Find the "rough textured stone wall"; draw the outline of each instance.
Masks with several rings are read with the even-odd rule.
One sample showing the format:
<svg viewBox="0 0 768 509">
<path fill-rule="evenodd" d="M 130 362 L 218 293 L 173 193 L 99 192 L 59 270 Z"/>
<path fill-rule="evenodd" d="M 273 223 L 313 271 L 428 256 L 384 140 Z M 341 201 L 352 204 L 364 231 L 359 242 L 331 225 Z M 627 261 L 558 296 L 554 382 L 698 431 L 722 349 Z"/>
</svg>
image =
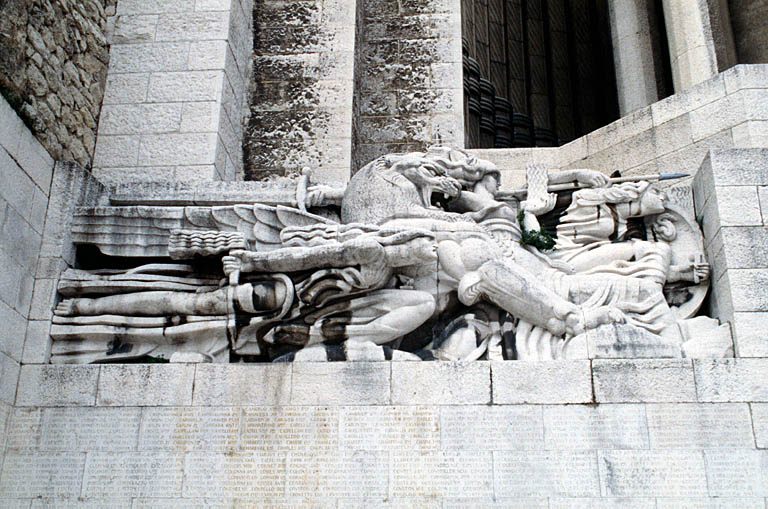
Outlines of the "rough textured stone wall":
<svg viewBox="0 0 768 509">
<path fill-rule="evenodd" d="M 85 166 L 90 166 L 96 139 L 96 125 L 102 101 L 108 62 L 108 49 L 105 34 L 107 20 L 103 0 L 0 0 L 0 91 L 51 155 L 57 160 L 74 160 Z"/>
<path fill-rule="evenodd" d="M 434 144 L 448 144 L 463 148 L 463 126 L 460 0 L 367 0 L 363 2 L 358 22 L 363 24 L 361 45 L 357 73 L 359 118 L 356 136 L 355 171 L 371 160 L 386 153 L 420 150 Z"/>
<path fill-rule="evenodd" d="M 343 0 L 301 0 L 289 1 L 262 0 L 254 2 L 254 52 L 250 120 L 245 139 L 246 179 L 259 180 L 275 176 L 297 176 L 304 166 L 312 168 L 319 180 L 344 180 L 348 178 L 350 165 L 355 31 L 355 2 Z"/>
</svg>

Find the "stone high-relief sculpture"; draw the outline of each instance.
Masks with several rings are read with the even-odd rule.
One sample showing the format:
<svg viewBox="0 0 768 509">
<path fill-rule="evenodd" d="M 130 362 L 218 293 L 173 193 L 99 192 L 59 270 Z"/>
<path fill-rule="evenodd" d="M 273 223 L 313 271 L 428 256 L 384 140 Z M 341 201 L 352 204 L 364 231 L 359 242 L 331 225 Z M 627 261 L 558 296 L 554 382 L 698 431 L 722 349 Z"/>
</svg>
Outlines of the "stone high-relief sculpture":
<svg viewBox="0 0 768 509">
<path fill-rule="evenodd" d="M 364 359 L 441 360 L 512 359 L 541 360 L 570 358 L 728 356 L 731 338 L 715 320 L 695 316 L 707 291 L 709 272 L 698 227 L 680 206 L 646 180 L 617 183 L 592 170 L 547 171 L 534 165 L 528 169 L 528 187 L 514 192 L 499 192 L 500 172 L 493 164 L 441 146 L 424 153 L 394 154 L 378 158 L 359 170 L 345 188 L 307 185 L 308 175 L 299 182 L 295 207 L 254 204 L 214 207 L 106 207 L 78 210 L 74 235 L 77 244 L 96 246 L 102 254 L 132 260 L 132 269 L 105 268 L 115 259 L 104 257 L 104 270 L 67 270 L 58 286 L 62 298 L 52 322 L 53 362 L 100 362 L 143 357 L 225 362 L 231 359 L 263 361 Z"/>
</svg>

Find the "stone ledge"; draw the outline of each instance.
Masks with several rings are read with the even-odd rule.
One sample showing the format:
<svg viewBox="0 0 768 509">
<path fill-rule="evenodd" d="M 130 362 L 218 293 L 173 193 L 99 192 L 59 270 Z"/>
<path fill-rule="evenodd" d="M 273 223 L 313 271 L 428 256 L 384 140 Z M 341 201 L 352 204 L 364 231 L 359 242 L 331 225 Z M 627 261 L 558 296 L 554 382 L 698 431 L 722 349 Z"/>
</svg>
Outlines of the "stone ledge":
<svg viewBox="0 0 768 509">
<path fill-rule="evenodd" d="M 252 364 L 137 364 L 83 365 L 22 365 L 16 405 L 22 407 L 91 406 L 214 406 L 218 407 L 237 406 L 452 405 L 539 405 L 612 403 L 768 402 L 768 358 L 736 358 L 711 360 L 663 359 L 526 362 L 520 361 L 456 363 L 442 362 L 356 362 Z"/>
</svg>

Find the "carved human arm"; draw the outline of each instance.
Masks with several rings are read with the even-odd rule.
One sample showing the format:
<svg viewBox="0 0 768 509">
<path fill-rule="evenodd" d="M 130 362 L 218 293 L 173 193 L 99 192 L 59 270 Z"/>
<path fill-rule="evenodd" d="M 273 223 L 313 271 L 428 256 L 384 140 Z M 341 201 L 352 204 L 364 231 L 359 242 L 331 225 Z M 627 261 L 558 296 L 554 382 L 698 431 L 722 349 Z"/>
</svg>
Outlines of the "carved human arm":
<svg viewBox="0 0 768 509">
<path fill-rule="evenodd" d="M 562 184 L 572 182 L 577 182 L 587 187 L 605 187 L 609 184 L 609 180 L 607 176 L 597 171 L 588 169 L 572 169 L 549 173 L 549 184 Z"/>
</svg>

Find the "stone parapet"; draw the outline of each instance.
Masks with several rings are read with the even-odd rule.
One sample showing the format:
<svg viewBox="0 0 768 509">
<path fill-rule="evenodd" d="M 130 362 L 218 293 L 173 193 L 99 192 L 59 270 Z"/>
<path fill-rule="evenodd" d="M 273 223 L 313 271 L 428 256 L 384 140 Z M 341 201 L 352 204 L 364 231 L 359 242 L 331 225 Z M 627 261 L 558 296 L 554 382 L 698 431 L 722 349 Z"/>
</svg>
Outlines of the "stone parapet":
<svg viewBox="0 0 768 509">
<path fill-rule="evenodd" d="M 250 74 L 251 28 L 251 0 L 152 2 L 121 0 L 117 6 L 110 51 L 111 59 L 94 162 L 94 174 L 104 182 L 157 181 L 202 181 L 243 179 L 242 147 L 244 118 L 247 104 L 247 81 Z"/>
<path fill-rule="evenodd" d="M 2 499 L 22 504 L 38 497 L 50 503 L 107 504 L 111 507 L 178 506 L 205 502 L 229 507 L 268 501 L 281 507 L 325 504 L 330 507 L 371 506 L 467 507 L 472 506 L 574 507 L 625 504 L 635 507 L 672 507 L 710 503 L 714 498 L 729 507 L 760 507 L 764 504 L 768 402 L 767 359 L 697 361 L 624 361 L 424 363 L 398 362 L 238 365 L 24 366 L 16 407 L 8 412 L 7 454 L 0 481 Z M 586 392 L 568 392 L 556 387 L 576 384 Z M 530 397 L 535 380 L 540 382 L 538 402 Z M 628 382 L 611 375 L 627 373 Z"/>
</svg>

